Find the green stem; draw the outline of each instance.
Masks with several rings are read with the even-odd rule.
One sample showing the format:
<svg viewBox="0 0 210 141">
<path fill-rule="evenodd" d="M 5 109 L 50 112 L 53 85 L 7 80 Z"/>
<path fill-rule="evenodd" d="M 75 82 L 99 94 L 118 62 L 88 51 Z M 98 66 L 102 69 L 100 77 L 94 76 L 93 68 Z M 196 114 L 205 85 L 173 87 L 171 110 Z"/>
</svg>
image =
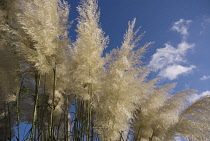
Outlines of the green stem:
<svg viewBox="0 0 210 141">
<path fill-rule="evenodd" d="M 35 132 L 37 117 L 37 112 L 38 108 L 37 110 L 38 104 L 38 99 L 39 99 L 38 95 L 38 91 L 40 76 L 39 74 L 36 70 L 35 75 L 35 98 L 34 107 L 33 120 L 32 125 L 32 129 L 30 137 L 30 140 L 34 140 L 32 139 L 36 138 Z"/>
<path fill-rule="evenodd" d="M 45 103 L 42 103 L 41 108 L 40 106 L 41 109 L 39 113 L 40 117 L 39 115 L 40 118 L 39 119 L 40 125 L 38 134 L 39 133 L 39 135 L 38 135 L 40 140 L 43 141 L 41 140 L 45 140 L 46 133 L 45 135 L 46 130 L 45 132 L 44 119 L 46 110 L 46 106 Z M 46 72 L 44 75 L 44 84 L 43 88 L 44 92 L 43 90 L 44 93 L 44 97 L 46 94 Z"/>
<path fill-rule="evenodd" d="M 53 78 L 53 93 L 52 98 L 51 109 L 50 124 L 50 135 L 51 141 L 53 141 L 54 135 L 54 122 L 53 124 L 54 118 L 53 119 L 54 113 L 54 111 L 55 107 L 54 103 L 55 97 L 55 92 L 56 78 L 56 66 L 53 70 L 54 77 Z"/>
<path fill-rule="evenodd" d="M 16 98 L 16 108 L 17 120 L 17 124 L 18 138 L 20 141 L 20 105 L 19 107 L 20 99 L 20 95 L 22 91 L 23 84 L 25 77 L 23 77 L 21 81 L 20 88 Z"/>
<path fill-rule="evenodd" d="M 56 129 L 56 131 L 57 135 L 56 140 L 59 140 L 60 132 L 60 128 L 62 124 L 65 123 L 65 119 L 64 117 L 64 122 L 62 121 L 63 119 L 62 120 L 63 116 L 65 117 L 65 113 L 61 114 L 63 113 L 61 113 L 58 126 Z M 64 131 L 65 133 L 65 130 Z"/>
<path fill-rule="evenodd" d="M 88 141 L 90 141 L 91 137 L 89 136 L 93 134 L 91 132 L 92 130 L 90 129 L 94 127 L 91 127 L 92 123 L 92 104 L 91 106 L 92 102 L 92 83 L 88 83 L 88 93 L 90 97 L 90 100 L 88 102 L 88 139 L 87 137 Z"/>
<path fill-rule="evenodd" d="M 68 135 L 69 137 L 68 132 L 68 126 L 69 122 L 68 115 L 69 111 L 68 113 L 68 103 L 69 105 L 68 100 L 68 96 L 66 96 L 65 108 L 64 117 L 64 135 L 65 141 L 68 141 Z"/>
</svg>

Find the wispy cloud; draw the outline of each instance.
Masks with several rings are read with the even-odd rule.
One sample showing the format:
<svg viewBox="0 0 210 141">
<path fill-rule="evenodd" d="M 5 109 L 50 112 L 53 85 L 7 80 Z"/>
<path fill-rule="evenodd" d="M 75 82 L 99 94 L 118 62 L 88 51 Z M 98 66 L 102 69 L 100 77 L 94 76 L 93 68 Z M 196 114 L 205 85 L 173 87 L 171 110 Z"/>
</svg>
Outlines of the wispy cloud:
<svg viewBox="0 0 210 141">
<path fill-rule="evenodd" d="M 180 74 L 184 74 L 189 73 L 193 70 L 191 69 L 197 68 L 193 65 L 189 66 L 191 67 L 186 67 L 179 65 L 173 65 L 166 67 L 166 68 L 161 71 L 160 71 L 159 75 L 163 77 L 166 77 L 171 80 L 176 79 Z"/>
<path fill-rule="evenodd" d="M 210 25 L 210 17 L 204 17 L 202 20 L 201 25 L 202 29 L 200 33 L 201 34 L 205 31 L 206 27 Z"/>
<path fill-rule="evenodd" d="M 188 66 L 183 66 L 183 64 L 187 62 L 186 57 L 186 55 L 189 51 L 191 49 L 196 45 L 194 44 L 189 43 L 184 40 L 182 42 L 177 45 L 177 47 L 173 47 L 171 44 L 167 43 L 166 43 L 164 48 L 160 48 L 156 50 L 158 51 L 152 56 L 152 60 L 149 62 L 149 66 L 156 69 L 159 73 L 160 76 L 165 77 L 171 80 L 176 79 L 179 75 L 184 74 L 190 73 L 196 66 L 192 65 Z M 180 19 L 180 20 L 174 23 L 172 27 L 173 30 L 179 32 L 183 37 L 187 35 L 188 33 L 188 25 L 191 21 L 192 20 L 188 20 Z"/>
<path fill-rule="evenodd" d="M 209 24 L 210 24 L 210 17 L 205 17 L 203 20 L 204 23 Z"/>
<path fill-rule="evenodd" d="M 176 31 L 182 35 L 184 36 L 182 37 L 186 37 L 188 34 L 188 30 L 189 24 L 193 21 L 189 20 L 180 19 L 179 21 L 175 22 L 174 23 L 172 27 L 172 30 Z"/>
<path fill-rule="evenodd" d="M 205 80 L 210 79 L 210 75 L 205 75 L 201 77 L 200 80 Z"/>
<path fill-rule="evenodd" d="M 200 94 L 194 94 L 190 97 L 189 102 L 193 103 L 197 100 L 201 98 L 206 96 L 210 96 L 210 91 L 205 91 Z"/>
</svg>

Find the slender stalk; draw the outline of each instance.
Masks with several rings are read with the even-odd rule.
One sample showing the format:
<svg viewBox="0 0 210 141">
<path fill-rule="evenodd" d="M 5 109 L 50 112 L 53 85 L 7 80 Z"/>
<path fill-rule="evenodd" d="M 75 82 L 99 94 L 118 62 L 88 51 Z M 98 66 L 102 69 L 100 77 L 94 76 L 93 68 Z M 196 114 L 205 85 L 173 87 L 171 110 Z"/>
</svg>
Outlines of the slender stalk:
<svg viewBox="0 0 210 141">
<path fill-rule="evenodd" d="M 40 126 L 39 131 L 40 139 L 41 141 L 46 139 L 43 137 L 47 136 L 45 134 L 44 119 L 46 110 L 46 106 L 45 103 L 44 103 L 41 108 L 42 110 L 43 111 L 38 113 L 40 113 L 40 121 L 39 119 L 40 123 Z M 45 72 L 44 85 L 44 96 L 45 94 L 45 89 L 46 85 L 45 87 L 46 83 L 46 74 Z"/>
<path fill-rule="evenodd" d="M 90 102 L 88 100 L 88 118 L 87 131 L 87 141 L 90 141 Z"/>
<path fill-rule="evenodd" d="M 54 111 L 55 107 L 54 103 L 55 97 L 55 92 L 56 78 L 56 66 L 53 70 L 53 75 L 54 73 L 53 78 L 54 76 L 53 81 L 53 93 L 52 98 L 51 109 L 50 124 L 50 135 L 51 141 L 53 141 L 54 135 L 54 122 L 53 124 L 54 120 Z"/>
<path fill-rule="evenodd" d="M 73 129 L 73 139 L 76 140 L 76 130 L 77 122 L 76 124 L 77 120 L 77 104 L 76 95 L 75 97 L 75 103 L 74 101 L 75 107 L 75 115 Z"/>
<path fill-rule="evenodd" d="M 69 111 L 69 105 L 68 107 L 68 115 L 67 116 L 68 120 L 67 123 L 68 121 L 67 128 L 67 141 L 71 140 L 70 139 L 70 129 L 71 131 L 70 126 L 70 117 L 71 119 Z"/>
<path fill-rule="evenodd" d="M 38 123 L 39 121 L 38 126 L 39 124 L 38 131 L 38 139 L 42 141 L 42 140 L 46 140 L 43 138 L 47 135 L 45 135 L 44 120 L 46 110 L 46 106 L 45 103 L 41 103 L 43 104 L 39 106 L 40 108 L 39 112 L 39 116 Z M 43 93 L 45 97 L 46 93 L 46 72 L 44 75 L 44 81 L 43 90 L 44 90 Z"/>
<path fill-rule="evenodd" d="M 69 105 L 68 96 L 66 96 L 66 101 L 65 105 L 66 103 L 65 110 L 65 117 L 64 115 L 65 119 L 64 122 L 65 120 L 65 127 L 64 125 L 65 129 L 64 132 L 65 130 L 65 140 L 68 141 L 68 136 L 69 136 L 68 132 L 69 126 L 69 121 L 68 116 L 69 112 L 68 108 L 69 110 L 68 103 Z"/>
<path fill-rule="evenodd" d="M 84 133 L 83 135 L 84 129 L 84 120 L 85 122 L 84 116 L 85 118 L 84 113 L 85 115 L 84 110 L 84 103 L 85 102 L 81 101 L 80 102 L 81 115 L 80 113 L 81 118 L 80 116 L 81 121 L 81 125 L 80 132 L 81 130 L 80 135 L 80 139 L 83 140 L 83 139 Z"/>
<path fill-rule="evenodd" d="M 44 139 L 44 135 L 43 131 L 45 130 L 43 126 L 44 126 L 44 122 L 45 110 L 45 105 L 44 103 L 41 107 L 39 104 L 39 110 L 38 115 L 39 113 L 38 124 L 38 132 L 37 130 L 38 135 L 37 139 L 42 141 L 43 139 L 44 141 L 43 137 Z"/>
<path fill-rule="evenodd" d="M 87 140 L 90 141 L 91 138 L 94 138 L 92 137 L 93 136 L 92 134 L 93 134 L 91 129 L 92 127 L 91 128 L 92 122 L 92 83 L 88 83 L 88 93 L 90 96 L 90 100 L 88 100 L 88 127 L 87 125 L 88 129 L 88 136 Z M 92 135 L 92 136 L 89 136 L 91 135 Z"/>
<path fill-rule="evenodd" d="M 83 140 L 83 135 L 84 137 L 83 131 L 84 133 L 83 124 L 84 119 L 85 121 L 84 116 L 84 111 L 83 107 L 84 109 L 83 105 L 83 101 L 81 100 L 79 100 L 79 104 L 78 105 L 79 109 L 79 113 L 78 117 L 80 125 L 79 123 L 79 129 L 78 130 L 80 131 L 78 135 L 78 138 L 81 140 Z"/>
<path fill-rule="evenodd" d="M 35 72 L 35 98 L 34 107 L 33 120 L 32 125 L 32 129 L 30 137 L 30 140 L 34 140 L 32 139 L 36 138 L 35 133 L 36 126 L 37 116 L 38 98 L 39 100 L 38 93 L 38 89 L 39 85 L 40 77 L 39 73 L 36 71 Z"/>
<path fill-rule="evenodd" d="M 77 127 L 76 134 L 77 132 L 76 136 L 77 134 L 77 140 L 80 140 L 80 131 L 79 133 L 80 129 L 81 117 L 81 110 L 80 105 L 81 101 L 79 99 L 77 102 L 77 108 L 78 106 L 77 111 Z"/>
<path fill-rule="evenodd" d="M 20 140 L 20 117 L 19 104 L 19 95 L 17 95 L 16 102 L 16 106 L 17 120 L 17 126 L 18 136 L 18 140 Z"/>
<path fill-rule="evenodd" d="M 45 104 L 43 104 L 42 111 L 41 113 L 40 111 L 40 118 L 42 119 L 39 120 L 40 122 L 39 132 L 40 140 L 43 140 L 45 132 L 44 134 L 45 131 L 44 122 L 45 111 L 46 112 Z"/>
<path fill-rule="evenodd" d="M 9 137 L 10 141 L 12 137 L 11 128 L 11 116 L 9 104 L 7 101 L 8 114 L 9 118 Z"/>
<path fill-rule="evenodd" d="M 65 123 L 65 119 L 64 117 L 64 122 L 62 122 L 63 118 L 64 116 L 65 118 L 65 113 L 62 114 L 61 112 L 59 123 L 57 129 L 56 127 L 56 131 L 57 135 L 56 140 L 59 140 L 60 130 L 61 125 L 64 123 Z M 65 130 L 64 131 L 65 133 Z"/>
<path fill-rule="evenodd" d="M 64 108 L 63 117 L 63 133 L 60 135 L 63 136 L 63 140 L 66 141 L 66 135 L 67 137 L 66 130 L 66 123 L 67 125 L 66 120 L 67 120 L 66 113 L 66 108 L 67 110 L 66 105 L 67 104 L 65 100 L 64 104 Z M 66 95 L 65 98 L 66 100 Z"/>
<path fill-rule="evenodd" d="M 23 77 L 21 81 L 20 88 L 18 94 L 16 96 L 16 107 L 17 121 L 17 126 L 18 136 L 18 140 L 20 140 L 20 105 L 19 107 L 20 99 L 20 95 L 22 91 L 23 84 L 25 77 Z"/>
<path fill-rule="evenodd" d="M 8 127 L 7 129 L 8 124 L 7 119 L 8 114 L 7 111 L 8 113 L 7 108 L 6 102 L 4 102 L 4 110 L 5 114 L 4 117 L 5 121 L 4 126 L 4 138 L 6 141 L 7 137 L 7 133 L 8 135 L 7 131 Z"/>
<path fill-rule="evenodd" d="M 84 140 L 85 139 L 86 127 L 86 121 L 87 123 L 86 117 L 86 113 L 87 115 L 86 110 L 86 102 L 84 101 L 82 101 L 82 111 L 83 115 L 82 113 L 83 118 L 81 119 L 83 119 L 82 122 L 82 131 L 83 135 L 82 133 L 82 139 Z"/>
<path fill-rule="evenodd" d="M 75 129 L 76 135 L 75 133 L 76 137 L 76 139 L 77 141 L 79 137 L 78 133 L 79 129 L 79 124 L 80 118 L 79 113 L 80 115 L 79 101 L 78 99 L 76 102 L 77 111 L 76 112 L 76 131 Z"/>
</svg>

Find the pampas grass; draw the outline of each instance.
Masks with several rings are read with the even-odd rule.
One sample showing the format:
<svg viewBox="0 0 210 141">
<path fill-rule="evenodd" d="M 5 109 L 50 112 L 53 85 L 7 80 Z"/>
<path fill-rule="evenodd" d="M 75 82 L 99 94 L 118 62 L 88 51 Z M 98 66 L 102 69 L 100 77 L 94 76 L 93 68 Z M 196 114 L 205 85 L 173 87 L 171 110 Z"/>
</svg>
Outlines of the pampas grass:
<svg viewBox="0 0 210 141">
<path fill-rule="evenodd" d="M 48 140 L 69 141 L 69 140 L 78 141 L 84 140 L 89 141 L 96 141 L 100 140 L 109 141 L 123 141 L 127 140 L 142 141 L 174 140 L 175 136 L 182 136 L 190 140 L 201 140 L 205 141 L 209 140 L 210 126 L 209 118 L 210 114 L 209 107 L 210 103 L 209 96 L 202 97 L 193 103 L 187 100 L 197 91 L 193 90 L 185 90 L 172 95 L 171 92 L 176 84 L 168 84 L 160 86 L 158 82 L 161 78 L 155 78 L 148 81 L 148 76 L 152 70 L 142 60 L 148 48 L 153 43 L 149 42 L 141 46 L 137 44 L 144 34 L 139 34 L 140 28 L 135 30 L 136 19 L 128 23 L 128 28 L 125 34 L 121 47 L 113 49 L 109 53 L 102 57 L 104 50 L 108 45 L 108 40 L 100 25 L 100 14 L 97 0 L 81 0 L 80 4 L 77 8 L 79 15 L 77 19 L 77 37 L 75 42 L 71 42 L 68 36 L 69 18 L 69 6 L 67 2 L 62 0 L 52 0 L 48 1 L 36 0 L 1 0 L 0 11 L 0 59 L 0 75 L 1 79 L 0 86 L 0 140 L 35 140 L 44 141 Z M 23 123 L 31 127 L 22 138 L 21 136 Z"/>
</svg>

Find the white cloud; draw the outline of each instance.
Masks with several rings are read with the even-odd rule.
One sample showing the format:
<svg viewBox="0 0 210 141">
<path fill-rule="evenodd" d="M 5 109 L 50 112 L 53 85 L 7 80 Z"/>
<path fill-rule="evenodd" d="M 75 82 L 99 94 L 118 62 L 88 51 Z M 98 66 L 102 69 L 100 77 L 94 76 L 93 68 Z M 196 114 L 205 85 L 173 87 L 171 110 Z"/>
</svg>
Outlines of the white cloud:
<svg viewBox="0 0 210 141">
<path fill-rule="evenodd" d="M 205 96 L 210 96 L 210 91 L 206 91 L 200 94 L 194 94 L 190 97 L 189 102 L 192 103 L 201 98 Z"/>
<path fill-rule="evenodd" d="M 201 80 L 205 80 L 210 79 L 210 75 L 204 75 L 204 76 L 199 79 Z"/>
<path fill-rule="evenodd" d="M 186 62 L 185 58 L 185 54 L 186 54 L 188 50 L 193 48 L 194 44 L 190 44 L 186 42 L 182 42 L 177 46 L 179 47 L 175 48 L 169 44 L 167 43 L 164 48 L 157 49 L 157 52 L 152 56 L 152 60 L 150 61 L 149 66 L 154 68 L 156 69 L 160 69 L 172 64 L 178 64 L 176 63 Z"/>
<path fill-rule="evenodd" d="M 159 74 L 160 76 L 168 78 L 171 80 L 176 79 L 179 75 L 188 73 L 196 66 L 191 65 L 190 67 L 183 66 L 179 64 L 185 62 L 186 62 L 185 56 L 188 51 L 194 47 L 194 44 L 190 44 L 186 42 L 180 42 L 182 43 L 178 44 L 177 48 L 174 47 L 169 44 L 165 44 L 165 47 L 163 48 L 157 49 L 157 51 L 152 57 L 152 59 L 149 64 L 150 67 L 155 68 L 155 69 L 160 71 Z"/>
<path fill-rule="evenodd" d="M 159 75 L 163 77 L 169 78 L 171 80 L 176 79 L 179 75 L 183 74 L 190 73 L 192 69 L 197 68 L 193 65 L 189 66 L 183 66 L 183 64 L 187 62 L 186 57 L 186 55 L 190 49 L 191 49 L 196 45 L 188 43 L 184 39 L 182 42 L 177 45 L 177 47 L 174 47 L 168 43 L 166 43 L 164 48 L 160 48 L 156 50 L 158 51 L 152 56 L 152 60 L 150 61 L 148 66 L 153 68 L 159 71 Z M 188 26 L 191 21 L 192 20 L 188 20 L 180 19 L 180 20 L 174 23 L 172 29 L 173 30 L 179 32 L 183 37 L 185 39 L 185 38 L 188 33 L 187 28 L 188 30 Z"/>
<path fill-rule="evenodd" d="M 189 66 L 191 67 L 186 67 L 179 65 L 171 65 L 173 66 L 169 66 L 162 70 L 161 70 L 159 74 L 160 76 L 169 78 L 171 80 L 175 79 L 181 74 L 185 74 L 191 72 L 192 69 L 197 68 L 193 65 Z"/>
<path fill-rule="evenodd" d="M 187 20 L 181 19 L 180 20 L 174 23 L 172 27 L 172 30 L 176 31 L 184 36 L 188 35 L 188 29 L 189 23 L 193 22 L 191 20 Z"/>
</svg>

